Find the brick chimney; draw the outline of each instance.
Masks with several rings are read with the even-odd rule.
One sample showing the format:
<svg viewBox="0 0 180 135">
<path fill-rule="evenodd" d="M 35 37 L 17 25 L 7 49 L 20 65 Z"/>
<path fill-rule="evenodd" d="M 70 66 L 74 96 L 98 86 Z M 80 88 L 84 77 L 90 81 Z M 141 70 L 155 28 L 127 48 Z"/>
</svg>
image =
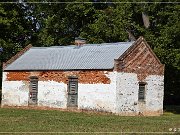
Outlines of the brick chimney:
<svg viewBox="0 0 180 135">
<path fill-rule="evenodd" d="M 86 44 L 86 39 L 84 38 L 76 37 L 75 40 L 75 45 L 80 46 L 84 44 Z"/>
</svg>

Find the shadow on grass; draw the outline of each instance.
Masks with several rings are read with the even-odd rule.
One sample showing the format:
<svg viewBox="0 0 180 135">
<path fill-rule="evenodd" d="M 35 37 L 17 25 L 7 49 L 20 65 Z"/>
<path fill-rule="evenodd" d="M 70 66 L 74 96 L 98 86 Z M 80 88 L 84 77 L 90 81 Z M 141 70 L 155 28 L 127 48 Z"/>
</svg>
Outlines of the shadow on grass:
<svg viewBox="0 0 180 135">
<path fill-rule="evenodd" d="M 165 106 L 164 107 L 164 111 L 166 112 L 170 112 L 176 114 L 180 114 L 180 106 L 174 105 L 167 105 Z"/>
<path fill-rule="evenodd" d="M 2 94 L 2 90 L 0 88 L 0 108 L 1 106 Z"/>
</svg>

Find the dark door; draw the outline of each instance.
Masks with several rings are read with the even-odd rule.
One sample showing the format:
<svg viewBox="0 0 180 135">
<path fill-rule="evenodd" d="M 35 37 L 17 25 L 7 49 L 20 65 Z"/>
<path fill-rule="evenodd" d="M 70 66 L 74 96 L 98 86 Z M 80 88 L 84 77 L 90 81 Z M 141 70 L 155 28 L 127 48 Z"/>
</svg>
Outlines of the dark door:
<svg viewBox="0 0 180 135">
<path fill-rule="evenodd" d="M 69 77 L 68 90 L 68 107 L 77 107 L 78 105 L 78 78 L 76 77 Z"/>
</svg>

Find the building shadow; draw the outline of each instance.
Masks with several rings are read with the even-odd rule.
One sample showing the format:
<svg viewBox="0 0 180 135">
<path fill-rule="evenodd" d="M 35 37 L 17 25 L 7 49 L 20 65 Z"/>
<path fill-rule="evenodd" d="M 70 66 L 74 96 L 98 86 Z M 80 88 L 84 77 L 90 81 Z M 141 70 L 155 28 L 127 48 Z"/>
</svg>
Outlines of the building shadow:
<svg viewBox="0 0 180 135">
<path fill-rule="evenodd" d="M 165 106 L 164 107 L 164 111 L 166 112 L 170 112 L 176 114 L 180 114 L 180 106 L 176 105 L 167 105 Z"/>
</svg>

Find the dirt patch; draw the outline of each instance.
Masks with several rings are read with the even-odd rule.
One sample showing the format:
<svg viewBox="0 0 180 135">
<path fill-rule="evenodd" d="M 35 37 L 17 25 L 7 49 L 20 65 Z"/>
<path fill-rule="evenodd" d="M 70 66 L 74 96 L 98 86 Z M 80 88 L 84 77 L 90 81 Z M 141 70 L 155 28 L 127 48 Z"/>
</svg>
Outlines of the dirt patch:
<svg viewBox="0 0 180 135">
<path fill-rule="evenodd" d="M 88 110 L 73 108 L 61 109 L 63 108 L 54 108 L 43 106 L 45 107 L 40 106 L 42 107 L 36 106 L 3 106 L 3 108 L 8 108 L 17 109 L 32 110 L 54 110 L 68 112 L 72 112 L 83 113 L 81 112 L 89 114 L 105 115 L 117 115 L 111 112 L 105 112 L 101 111 L 103 112 L 98 112 L 94 110 L 95 111 L 91 110 Z"/>
</svg>

